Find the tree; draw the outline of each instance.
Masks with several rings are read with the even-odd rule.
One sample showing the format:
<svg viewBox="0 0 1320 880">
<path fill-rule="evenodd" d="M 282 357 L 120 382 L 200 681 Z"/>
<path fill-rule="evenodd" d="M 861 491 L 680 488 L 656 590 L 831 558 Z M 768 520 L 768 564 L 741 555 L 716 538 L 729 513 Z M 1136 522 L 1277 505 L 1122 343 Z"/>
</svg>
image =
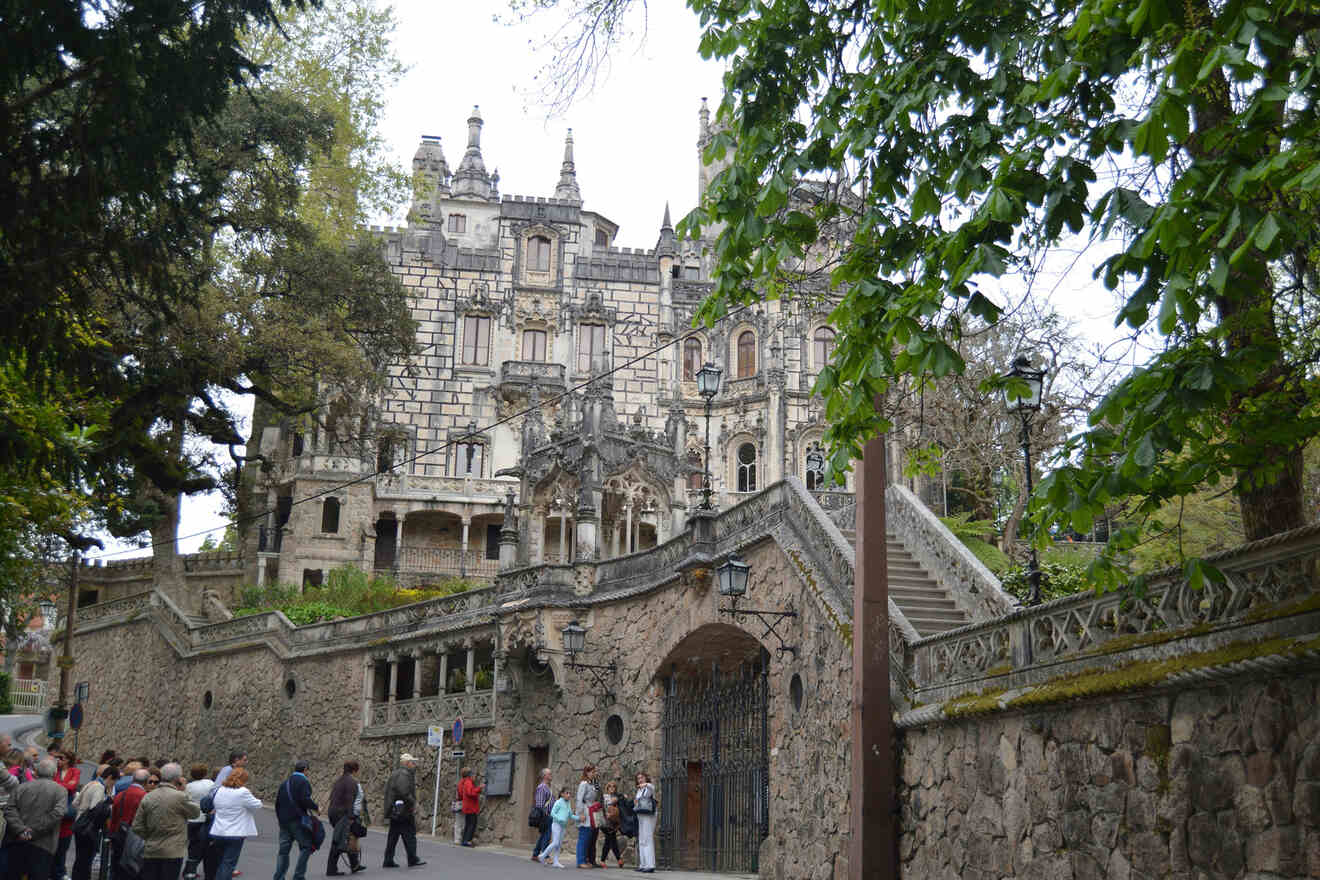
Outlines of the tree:
<svg viewBox="0 0 1320 880">
<path fill-rule="evenodd" d="M 870 404 L 897 376 L 958 374 L 965 364 L 952 342 L 969 319 L 997 320 L 996 279 L 1023 269 L 1074 235 L 1120 240 L 1114 252 L 1094 265 L 1098 278 L 1124 296 L 1117 320 L 1164 339 L 1163 349 L 1117 384 L 1091 413 L 1088 429 L 1070 442 L 1065 460 L 1037 489 L 1038 524 L 1085 530 L 1114 500 L 1134 495 L 1138 516 L 1153 514 L 1171 500 L 1219 482 L 1232 482 L 1248 540 L 1302 525 L 1301 451 L 1320 428 L 1311 371 L 1316 359 L 1312 261 L 1320 226 L 1314 210 L 1320 182 L 1317 82 L 1313 76 L 1320 14 L 1311 4 L 1171 4 L 1153 0 L 1010 1 L 993 6 L 962 0 L 936 4 L 822 3 L 793 0 L 762 4 L 692 0 L 706 27 L 701 50 L 729 62 L 719 133 L 708 154 L 728 164 L 685 229 L 717 228 L 715 288 L 701 315 L 710 321 L 801 261 L 824 223 L 849 208 L 825 203 L 812 213 L 782 210 L 791 184 L 803 176 L 848 172 L 862 201 L 846 259 L 832 274 L 842 300 L 832 316 L 841 332 L 834 362 L 816 385 L 826 397 L 834 467 L 846 468 L 866 438 L 889 426 Z M 1110 555 L 1133 545 L 1141 531 L 1134 525 L 1114 533 Z"/>
</svg>

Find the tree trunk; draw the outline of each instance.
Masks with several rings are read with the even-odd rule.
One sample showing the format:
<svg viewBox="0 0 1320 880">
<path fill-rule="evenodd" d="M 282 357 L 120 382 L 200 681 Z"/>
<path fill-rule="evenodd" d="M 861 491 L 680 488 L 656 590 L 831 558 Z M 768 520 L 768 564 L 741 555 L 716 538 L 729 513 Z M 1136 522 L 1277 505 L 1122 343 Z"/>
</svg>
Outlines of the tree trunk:
<svg viewBox="0 0 1320 880">
<path fill-rule="evenodd" d="M 180 495 L 155 492 L 157 501 L 162 511 L 162 517 L 151 531 L 153 558 L 153 587 L 169 596 L 177 603 L 184 605 L 185 582 L 182 558 L 178 551 L 177 541 L 180 512 Z"/>
<path fill-rule="evenodd" d="M 1236 489 L 1245 539 L 1252 541 L 1303 526 L 1307 521 L 1303 499 L 1303 449 L 1286 450 L 1275 447 L 1262 448 L 1263 461 L 1284 461 L 1284 467 L 1272 482 L 1266 483 L 1240 473 Z"/>
</svg>

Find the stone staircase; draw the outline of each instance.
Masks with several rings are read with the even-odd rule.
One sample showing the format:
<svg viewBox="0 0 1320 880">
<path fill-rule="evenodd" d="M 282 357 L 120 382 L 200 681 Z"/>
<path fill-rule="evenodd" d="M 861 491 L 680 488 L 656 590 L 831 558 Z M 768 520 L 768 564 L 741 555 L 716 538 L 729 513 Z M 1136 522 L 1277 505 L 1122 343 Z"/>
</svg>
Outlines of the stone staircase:
<svg viewBox="0 0 1320 880">
<path fill-rule="evenodd" d="M 971 623 L 971 618 L 955 603 L 948 590 L 936 582 L 893 533 L 887 533 L 887 555 L 890 597 L 922 637 L 952 629 Z M 846 528 L 842 533 L 856 548 L 856 532 Z"/>
</svg>

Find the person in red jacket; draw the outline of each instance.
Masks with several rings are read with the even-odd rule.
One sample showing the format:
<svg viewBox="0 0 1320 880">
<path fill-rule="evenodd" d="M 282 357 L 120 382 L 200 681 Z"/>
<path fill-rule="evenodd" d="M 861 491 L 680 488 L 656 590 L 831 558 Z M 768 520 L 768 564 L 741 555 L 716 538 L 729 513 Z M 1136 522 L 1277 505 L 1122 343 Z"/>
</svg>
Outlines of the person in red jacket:
<svg viewBox="0 0 1320 880">
<path fill-rule="evenodd" d="M 123 836 L 119 832 L 121 828 L 127 829 L 131 826 L 139 805 L 147 792 L 145 786 L 151 775 L 146 768 L 140 767 L 134 771 L 130 785 L 114 797 L 111 813 L 107 823 L 107 831 L 111 839 L 112 847 L 112 864 L 117 875 L 122 878 L 133 876 L 119 867 L 123 851 Z"/>
<path fill-rule="evenodd" d="M 80 775 L 76 757 L 72 752 L 65 751 L 54 753 L 57 760 L 57 772 L 54 780 L 69 792 L 69 803 L 78 792 Z M 73 818 L 64 818 L 60 825 L 58 845 L 52 865 L 51 880 L 65 880 L 67 856 L 72 841 L 73 829 Z"/>
<path fill-rule="evenodd" d="M 476 829 L 477 817 L 480 810 L 480 802 L 479 798 L 484 786 L 477 784 L 473 777 L 469 768 L 462 768 L 458 792 L 462 805 L 462 811 L 464 815 L 464 829 L 462 834 L 461 845 L 469 848 L 474 845 L 472 841 Z"/>
</svg>

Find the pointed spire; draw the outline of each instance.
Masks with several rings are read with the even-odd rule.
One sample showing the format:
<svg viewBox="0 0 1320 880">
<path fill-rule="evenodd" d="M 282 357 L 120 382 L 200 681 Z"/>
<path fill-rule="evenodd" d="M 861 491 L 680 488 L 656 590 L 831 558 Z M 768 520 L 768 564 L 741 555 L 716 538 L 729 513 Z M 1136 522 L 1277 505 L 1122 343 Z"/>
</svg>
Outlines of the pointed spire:
<svg viewBox="0 0 1320 880">
<path fill-rule="evenodd" d="M 413 196 L 410 213 L 414 220 L 424 222 L 438 216 L 435 203 L 437 196 L 448 195 L 450 171 L 445 160 L 439 137 L 424 134 L 413 158 L 412 167 Z"/>
<path fill-rule="evenodd" d="M 657 256 L 666 255 L 673 255 L 677 253 L 677 238 L 671 222 L 669 202 L 666 202 L 664 215 L 656 248 Z"/>
<path fill-rule="evenodd" d="M 490 179 L 486 171 L 480 145 L 480 139 L 483 122 L 478 106 L 474 105 L 471 116 L 467 119 L 468 129 L 468 140 L 466 149 L 457 171 L 453 177 L 453 195 L 458 196 L 473 196 L 484 199 L 490 197 Z"/>
<path fill-rule="evenodd" d="M 573 140 L 571 127 L 567 132 L 560 178 L 554 193 L 555 198 L 582 202 L 582 197 L 576 177 L 575 165 L 573 153 Z"/>
<path fill-rule="evenodd" d="M 710 116 L 706 97 L 702 97 L 699 113 L 699 142 L 704 144 L 709 136 L 709 120 Z"/>
</svg>

